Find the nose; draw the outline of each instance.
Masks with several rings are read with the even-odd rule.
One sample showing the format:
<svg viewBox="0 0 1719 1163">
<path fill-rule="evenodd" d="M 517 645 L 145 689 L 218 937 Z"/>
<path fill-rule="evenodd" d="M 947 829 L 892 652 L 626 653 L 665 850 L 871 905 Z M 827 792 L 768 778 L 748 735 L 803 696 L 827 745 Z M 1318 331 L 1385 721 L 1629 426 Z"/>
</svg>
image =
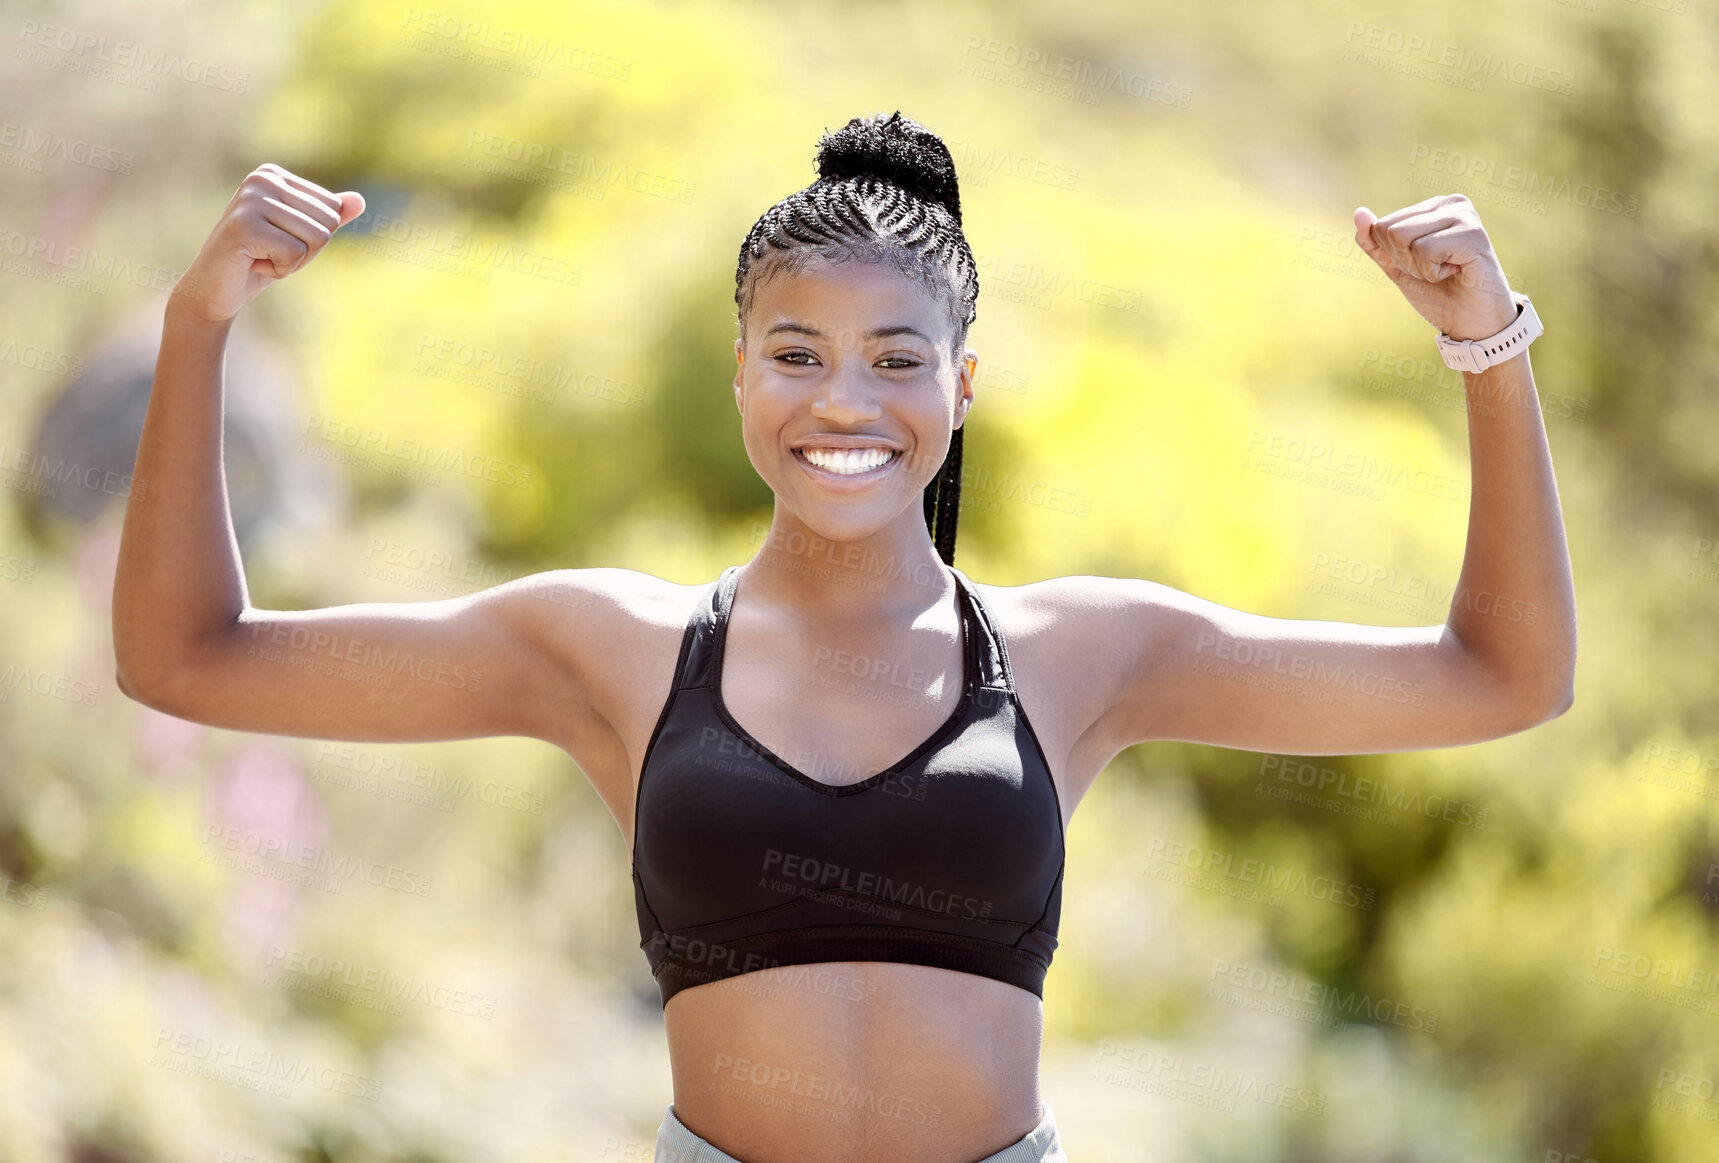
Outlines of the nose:
<svg viewBox="0 0 1719 1163">
<path fill-rule="evenodd" d="M 881 401 L 863 369 L 855 371 L 849 362 L 845 361 L 819 382 L 813 398 L 812 409 L 815 416 L 837 423 L 851 423 L 875 420 L 882 415 Z"/>
</svg>

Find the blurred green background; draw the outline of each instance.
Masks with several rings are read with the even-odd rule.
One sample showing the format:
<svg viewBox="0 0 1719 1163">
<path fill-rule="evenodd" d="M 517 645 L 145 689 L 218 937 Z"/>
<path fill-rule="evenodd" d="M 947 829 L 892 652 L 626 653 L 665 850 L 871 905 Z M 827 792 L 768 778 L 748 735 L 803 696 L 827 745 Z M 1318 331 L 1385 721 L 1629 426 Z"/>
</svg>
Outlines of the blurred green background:
<svg viewBox="0 0 1719 1163">
<path fill-rule="evenodd" d="M 1354 206 L 1384 213 L 1442 191 L 1472 196 L 1513 284 L 1533 296 L 1548 331 L 1532 352 L 1574 559 L 1582 635 L 1575 707 L 1543 728 L 1471 748 L 1303 760 L 1163 742 L 1121 754 L 1073 816 L 1061 946 L 1047 985 L 1043 1086 L 1074 1160 L 1690 1161 L 1719 1158 L 1719 726 L 1713 696 L 1719 625 L 1716 9 L 1704 0 L 1395 4 L 485 4 L 131 4 L 8 4 L 0 118 L 0 879 L 0 1159 L 24 1162 L 644 1160 L 671 1092 L 659 1000 L 638 945 L 622 836 L 568 757 L 531 739 L 364 746 L 209 730 L 146 710 L 114 689 L 109 603 L 117 539 L 166 296 L 245 174 L 267 160 L 370 203 L 313 264 L 248 307 L 228 349 L 227 473 L 253 603 L 273 609 L 444 597 L 545 568 L 617 564 L 697 583 L 758 551 L 771 497 L 746 460 L 730 395 L 734 252 L 759 212 L 812 179 L 817 136 L 856 115 L 901 108 L 951 144 L 981 281 L 959 565 L 996 585 L 1080 572 L 1153 578 L 1243 610 L 1404 626 L 1443 622 L 1465 542 L 1467 449 L 1461 377 L 1437 364 L 1431 331 L 1351 243 Z M 228 827 L 403 870 L 423 895 L 362 882 L 299 884 L 220 842 Z M 1257 900 L 1188 874 L 1176 845 L 1356 885 L 1359 905 L 1291 889 Z M 1316 445 L 1456 482 L 1453 489 L 1358 485 L 1307 450 Z M 504 465 L 499 477 L 426 469 L 398 451 L 411 440 Z M 1010 479 L 1080 494 L 1084 513 L 1026 503 Z"/>
</svg>

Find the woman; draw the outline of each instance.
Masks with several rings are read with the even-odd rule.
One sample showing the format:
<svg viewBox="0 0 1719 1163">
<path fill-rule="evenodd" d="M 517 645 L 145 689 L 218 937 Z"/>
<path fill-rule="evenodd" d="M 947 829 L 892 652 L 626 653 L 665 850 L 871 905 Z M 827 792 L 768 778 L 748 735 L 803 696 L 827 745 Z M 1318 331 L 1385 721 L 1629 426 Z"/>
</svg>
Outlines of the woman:
<svg viewBox="0 0 1719 1163">
<path fill-rule="evenodd" d="M 1543 425 L 1534 405 L 1471 412 L 1473 497 L 1463 570 L 1447 625 L 1398 629 L 1239 612 L 1146 580 L 1075 575 L 1010 588 L 973 583 L 953 565 L 962 425 L 974 400 L 975 352 L 964 347 L 978 292 L 949 152 L 935 135 L 899 114 L 856 119 L 821 143 L 819 180 L 766 211 L 740 250 L 734 394 L 750 461 L 776 494 L 766 547 L 710 584 L 682 586 L 628 569 L 559 569 L 451 600 L 271 612 L 250 607 L 224 499 L 220 451 L 222 351 L 233 316 L 264 287 L 305 265 L 364 205 L 268 164 L 249 174 L 171 298 L 135 475 L 145 486 L 126 514 L 113 607 L 119 685 L 131 697 L 176 716 L 233 729 L 346 740 L 401 741 L 526 734 L 564 747 L 606 801 L 631 851 L 642 946 L 662 992 L 675 1086 L 658 1140 L 666 1158 L 776 1163 L 805 1160 L 1025 1161 L 1065 1157 L 1037 1082 L 1043 976 L 1056 944 L 1067 820 L 1107 761 L 1133 743 L 1163 738 L 1294 754 L 1347 754 L 1467 744 L 1525 730 L 1571 705 L 1575 636 L 1571 574 Z M 1519 309 L 1470 202 L 1449 194 L 1377 218 L 1358 208 L 1355 239 L 1428 321 L 1453 341 L 1492 338 L 1518 319 Z M 1536 400 L 1520 335 L 1465 378 L 1471 398 Z M 404 655 L 418 661 L 390 691 L 360 680 Z M 1497 616 L 1529 602 L 1535 618 Z"/>
</svg>

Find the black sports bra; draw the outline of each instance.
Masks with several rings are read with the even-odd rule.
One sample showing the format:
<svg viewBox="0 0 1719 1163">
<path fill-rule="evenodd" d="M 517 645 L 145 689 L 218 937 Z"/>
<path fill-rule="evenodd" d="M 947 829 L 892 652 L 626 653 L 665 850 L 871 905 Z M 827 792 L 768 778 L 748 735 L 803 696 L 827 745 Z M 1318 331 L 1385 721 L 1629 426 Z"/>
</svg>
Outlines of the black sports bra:
<svg viewBox="0 0 1719 1163">
<path fill-rule="evenodd" d="M 729 566 L 688 619 L 672 687 L 648 744 L 636 797 L 632 872 L 641 943 L 665 1005 L 681 989 L 765 969 L 827 961 L 901 961 L 987 976 L 1041 995 L 1056 943 L 1065 855 L 1061 804 L 1042 749 L 1015 693 L 1004 643 L 966 576 L 954 567 L 963 628 L 964 686 L 959 703 L 936 731 L 891 767 L 855 784 L 834 785 L 811 778 L 753 739 L 729 712 L 719 693 L 723 648 L 739 566 Z"/>
</svg>

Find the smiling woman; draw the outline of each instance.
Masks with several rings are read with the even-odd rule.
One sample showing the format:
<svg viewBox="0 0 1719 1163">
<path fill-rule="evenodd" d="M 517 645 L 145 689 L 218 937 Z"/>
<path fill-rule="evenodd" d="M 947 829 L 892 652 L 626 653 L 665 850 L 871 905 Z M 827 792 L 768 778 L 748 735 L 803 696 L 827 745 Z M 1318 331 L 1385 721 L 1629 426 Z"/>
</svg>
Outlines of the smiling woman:
<svg viewBox="0 0 1719 1163">
<path fill-rule="evenodd" d="M 1292 755 L 1348 754 L 1472 743 L 1527 729 L 1571 705 L 1575 604 L 1554 479 L 1538 409 L 1470 410 L 1473 488 L 1468 547 L 1446 625 L 1403 628 L 1271 618 L 1225 607 L 1143 579 L 1066 575 L 1012 588 L 975 583 L 953 565 L 962 428 L 974 401 L 975 352 L 964 346 L 978 290 L 949 152 L 934 134 L 898 114 L 857 119 L 822 141 L 819 179 L 765 211 L 739 251 L 734 393 L 749 461 L 775 494 L 765 548 L 701 586 L 610 568 L 552 570 L 450 600 L 273 612 L 250 606 L 221 479 L 221 383 L 227 328 L 251 297 L 310 262 L 364 204 L 268 164 L 249 174 L 170 299 L 134 477 L 149 487 L 126 511 L 114 592 L 114 641 L 121 690 L 177 717 L 232 729 L 358 741 L 437 740 L 513 734 L 547 740 L 570 754 L 613 814 L 629 850 L 641 947 L 661 993 L 674 1085 L 658 1141 L 678 1159 L 777 1163 L 802 1160 L 1044 1163 L 1064 1158 L 1055 1119 L 1038 1088 L 1043 983 L 1058 941 L 1069 817 L 1110 759 L 1132 743 L 1168 738 Z M 1356 210 L 1356 241 L 1461 358 L 1470 394 L 1535 399 L 1526 348 L 1535 336 L 1467 199 L 1446 195 L 1378 217 Z M 1494 617 L 1502 596 L 1541 612 L 1531 621 Z"/>
<path fill-rule="evenodd" d="M 811 265 L 838 266 L 852 260 L 870 264 L 885 262 L 900 275 L 918 282 L 945 310 L 950 327 L 944 328 L 951 362 L 966 365 L 968 402 L 974 358 L 962 355 L 967 333 L 976 316 L 977 264 L 961 228 L 961 207 L 953 157 L 940 138 L 898 111 L 888 117 L 856 118 L 819 145 L 819 181 L 773 205 L 757 220 L 740 248 L 735 291 L 741 330 L 736 352 L 743 356 L 747 323 L 759 288 L 778 274 L 801 274 Z M 942 560 L 953 565 L 960 492 L 963 410 L 955 420 L 947 451 L 923 494 L 924 516 Z M 935 345 L 930 335 L 904 323 L 857 333 L 848 329 L 828 336 L 804 320 L 772 319 L 764 337 L 794 331 L 846 349 L 896 336 L 914 336 L 922 345 Z M 895 358 L 904 372 L 925 366 L 926 361 L 907 354 Z M 807 351 L 793 357 L 815 366 L 817 358 Z"/>
</svg>

